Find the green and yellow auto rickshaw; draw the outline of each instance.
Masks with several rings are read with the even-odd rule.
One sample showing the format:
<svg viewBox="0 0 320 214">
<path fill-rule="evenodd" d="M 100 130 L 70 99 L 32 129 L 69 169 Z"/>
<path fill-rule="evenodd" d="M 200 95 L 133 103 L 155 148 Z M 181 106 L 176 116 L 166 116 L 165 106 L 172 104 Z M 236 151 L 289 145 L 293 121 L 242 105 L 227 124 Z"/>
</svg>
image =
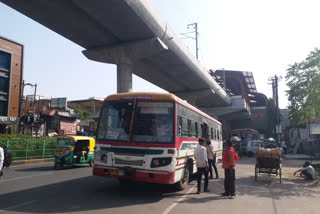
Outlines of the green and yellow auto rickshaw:
<svg viewBox="0 0 320 214">
<path fill-rule="evenodd" d="M 94 159 L 94 155 L 95 139 L 91 137 L 81 136 L 65 136 L 63 137 L 59 137 L 57 138 L 57 142 L 55 154 L 55 162 L 54 167 L 55 169 L 59 169 L 64 166 L 72 166 L 75 164 L 81 164 L 88 163 L 91 168 Z"/>
</svg>

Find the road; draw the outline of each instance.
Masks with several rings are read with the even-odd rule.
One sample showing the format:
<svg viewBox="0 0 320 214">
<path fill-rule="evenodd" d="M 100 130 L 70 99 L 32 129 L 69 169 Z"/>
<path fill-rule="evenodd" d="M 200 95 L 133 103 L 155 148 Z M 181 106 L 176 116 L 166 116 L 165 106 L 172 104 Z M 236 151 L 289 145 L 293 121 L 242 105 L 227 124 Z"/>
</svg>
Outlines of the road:
<svg viewBox="0 0 320 214">
<path fill-rule="evenodd" d="M 92 176 L 91 168 L 86 166 L 80 166 L 73 168 L 54 171 L 52 163 L 14 167 L 6 171 L 5 175 L 0 180 L 0 213 L 110 213 L 114 214 L 123 213 L 138 214 L 142 213 L 163 214 L 173 213 L 177 214 L 196 213 L 227 213 L 248 214 L 252 213 L 271 214 L 319 213 L 320 207 L 319 198 L 320 189 L 317 182 L 308 183 L 302 179 L 291 176 L 296 164 L 290 163 L 284 167 L 283 183 L 279 185 L 279 178 L 274 176 L 262 175 L 258 177 L 258 182 L 254 182 L 254 159 L 246 159 L 240 161 L 237 166 L 237 178 L 236 182 L 237 198 L 232 200 L 220 197 L 219 193 L 223 192 L 223 178 L 210 180 L 209 187 L 211 191 L 207 193 L 196 194 L 196 183 L 192 182 L 186 190 L 178 192 L 171 186 L 166 185 L 140 184 L 124 187 L 119 184 L 116 179 L 108 179 Z M 220 178 L 224 176 L 220 165 L 219 165 Z"/>
</svg>

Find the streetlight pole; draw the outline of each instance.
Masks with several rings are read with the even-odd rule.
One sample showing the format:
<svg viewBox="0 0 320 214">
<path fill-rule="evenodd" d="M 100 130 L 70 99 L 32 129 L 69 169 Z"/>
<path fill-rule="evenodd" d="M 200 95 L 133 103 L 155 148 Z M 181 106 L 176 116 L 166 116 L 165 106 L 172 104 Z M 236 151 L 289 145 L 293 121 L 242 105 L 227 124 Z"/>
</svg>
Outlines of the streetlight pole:
<svg viewBox="0 0 320 214">
<path fill-rule="evenodd" d="M 24 87 L 27 86 L 35 87 L 34 95 L 33 110 L 33 114 L 35 111 L 35 104 L 36 92 L 37 84 L 25 83 L 24 79 L 23 81 L 22 86 L 22 95 L 21 95 L 23 98 L 24 94 Z M 28 101 L 27 96 L 26 98 L 25 105 L 24 119 L 23 130 L 23 134 L 24 132 L 25 125 L 26 123 L 27 109 Z"/>
</svg>

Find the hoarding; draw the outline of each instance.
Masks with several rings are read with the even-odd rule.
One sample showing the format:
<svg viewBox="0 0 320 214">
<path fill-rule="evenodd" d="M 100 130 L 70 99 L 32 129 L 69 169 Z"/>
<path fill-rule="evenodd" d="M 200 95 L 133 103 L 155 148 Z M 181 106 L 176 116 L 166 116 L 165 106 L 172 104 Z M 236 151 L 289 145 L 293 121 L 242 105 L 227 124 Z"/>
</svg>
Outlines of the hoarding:
<svg viewBox="0 0 320 214">
<path fill-rule="evenodd" d="M 67 98 L 52 98 L 51 101 L 51 107 L 54 108 L 66 108 L 67 106 Z"/>
<path fill-rule="evenodd" d="M 60 130 L 64 130 L 64 134 L 71 135 L 75 135 L 77 132 L 77 122 L 76 120 L 74 121 L 60 121 Z"/>
<path fill-rule="evenodd" d="M 42 111 L 42 115 L 50 116 L 54 116 L 56 111 L 55 110 L 54 108 L 50 108 L 50 107 L 43 106 Z"/>
<path fill-rule="evenodd" d="M 315 135 L 316 135 L 320 134 L 320 124 L 310 124 L 309 126 L 310 130 L 310 134 Z"/>
</svg>

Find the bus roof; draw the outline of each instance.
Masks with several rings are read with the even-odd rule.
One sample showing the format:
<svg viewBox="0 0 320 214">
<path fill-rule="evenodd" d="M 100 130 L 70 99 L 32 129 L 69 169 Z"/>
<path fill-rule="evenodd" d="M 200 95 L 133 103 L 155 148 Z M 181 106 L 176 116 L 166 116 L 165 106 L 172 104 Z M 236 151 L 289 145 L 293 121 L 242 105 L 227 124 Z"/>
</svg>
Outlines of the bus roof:
<svg viewBox="0 0 320 214">
<path fill-rule="evenodd" d="M 247 131 L 259 132 L 257 130 L 249 128 L 244 128 L 242 129 L 235 129 L 231 131 L 234 132 L 249 132 Z"/>
<path fill-rule="evenodd" d="M 105 99 L 105 101 L 116 100 L 126 100 L 126 99 L 130 100 L 135 98 L 143 100 L 162 100 L 175 101 L 196 112 L 207 118 L 208 118 L 221 125 L 221 123 L 215 119 L 198 109 L 190 104 L 186 101 L 182 99 L 171 93 L 166 93 L 148 92 L 130 92 L 126 93 L 121 93 L 110 95 Z"/>
<path fill-rule="evenodd" d="M 128 100 L 135 98 L 147 100 L 176 100 L 177 97 L 173 94 L 169 93 L 165 93 L 147 92 L 131 92 L 129 93 L 121 93 L 110 95 L 105 99 L 105 101 L 110 100 L 121 100 L 130 99 Z"/>
</svg>

